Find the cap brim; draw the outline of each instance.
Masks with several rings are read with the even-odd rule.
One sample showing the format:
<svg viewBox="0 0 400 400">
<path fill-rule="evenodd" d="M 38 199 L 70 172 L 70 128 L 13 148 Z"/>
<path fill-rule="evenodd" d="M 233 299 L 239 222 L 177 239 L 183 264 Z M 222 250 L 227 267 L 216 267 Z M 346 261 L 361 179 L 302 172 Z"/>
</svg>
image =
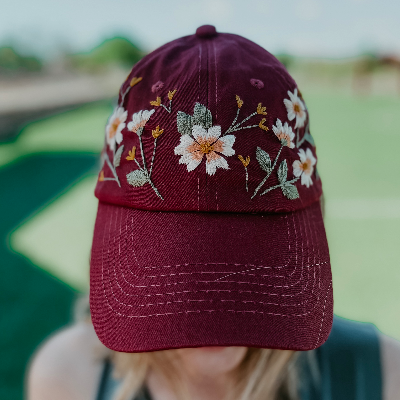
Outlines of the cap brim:
<svg viewBox="0 0 400 400">
<path fill-rule="evenodd" d="M 244 346 L 299 350 L 309 350 L 320 346 L 327 338 L 331 329 L 333 313 L 332 283 L 328 248 L 319 201 L 304 210 L 281 214 L 260 214 L 185 212 L 159 212 L 134 209 L 100 202 L 95 229 L 91 261 L 91 281 L 90 296 L 92 319 L 98 337 L 109 349 L 125 352 L 137 352 L 200 346 Z"/>
</svg>

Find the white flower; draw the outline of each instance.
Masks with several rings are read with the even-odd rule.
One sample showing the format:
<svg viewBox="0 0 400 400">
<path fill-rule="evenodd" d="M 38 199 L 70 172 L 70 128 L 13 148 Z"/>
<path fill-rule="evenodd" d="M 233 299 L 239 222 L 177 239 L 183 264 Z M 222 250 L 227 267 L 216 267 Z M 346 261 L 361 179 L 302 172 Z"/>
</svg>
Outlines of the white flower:
<svg viewBox="0 0 400 400">
<path fill-rule="evenodd" d="M 293 172 L 296 177 L 301 177 L 301 184 L 308 187 L 313 184 L 311 177 L 314 170 L 314 166 L 316 163 L 316 159 L 313 154 L 309 147 L 307 150 L 300 149 L 298 153 L 300 160 L 293 161 Z"/>
<path fill-rule="evenodd" d="M 290 148 L 294 148 L 295 146 L 293 140 L 295 136 L 291 128 L 286 121 L 284 125 L 282 125 L 281 119 L 277 119 L 276 124 L 276 126 L 272 126 L 272 129 L 275 134 L 282 144 Z"/>
<path fill-rule="evenodd" d="M 288 119 L 291 121 L 296 118 L 295 128 L 303 128 L 307 115 L 305 106 L 303 102 L 299 99 L 297 89 L 297 87 L 292 94 L 290 91 L 287 92 L 291 100 L 284 99 L 284 103 L 287 109 Z"/>
<path fill-rule="evenodd" d="M 121 143 L 123 136 L 121 132 L 126 126 L 125 122 L 127 118 L 127 111 L 125 111 L 123 107 L 117 107 L 114 112 L 109 119 L 106 128 L 106 140 L 111 150 L 115 150 L 116 143 Z"/>
<path fill-rule="evenodd" d="M 207 130 L 198 124 L 192 127 L 192 134 L 194 138 L 187 134 L 181 135 L 180 143 L 174 150 L 175 154 L 181 156 L 179 163 L 187 165 L 187 169 L 189 172 L 195 169 L 201 162 L 205 154 L 206 156 L 206 172 L 210 175 L 214 175 L 217 168 L 229 169 L 227 161 L 217 153 L 220 153 L 226 156 L 231 156 L 235 154 L 235 150 L 232 147 L 235 141 L 235 137 L 232 135 L 227 135 L 221 138 L 221 126 L 213 126 Z"/>
<path fill-rule="evenodd" d="M 143 110 L 136 113 L 132 115 L 132 120 L 128 124 L 128 130 L 137 133 L 138 129 L 145 126 L 148 121 L 153 113 L 155 112 L 154 108 L 153 110 Z"/>
</svg>

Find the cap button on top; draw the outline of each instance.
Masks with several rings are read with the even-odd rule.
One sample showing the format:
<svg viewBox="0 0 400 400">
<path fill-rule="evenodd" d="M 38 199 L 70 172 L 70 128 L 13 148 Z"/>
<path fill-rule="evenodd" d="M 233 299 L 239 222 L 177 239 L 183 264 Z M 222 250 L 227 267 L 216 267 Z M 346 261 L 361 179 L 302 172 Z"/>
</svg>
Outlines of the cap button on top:
<svg viewBox="0 0 400 400">
<path fill-rule="evenodd" d="M 196 32 L 196 36 L 200 38 L 210 38 L 218 35 L 215 27 L 211 25 L 204 25 L 197 28 Z"/>
</svg>

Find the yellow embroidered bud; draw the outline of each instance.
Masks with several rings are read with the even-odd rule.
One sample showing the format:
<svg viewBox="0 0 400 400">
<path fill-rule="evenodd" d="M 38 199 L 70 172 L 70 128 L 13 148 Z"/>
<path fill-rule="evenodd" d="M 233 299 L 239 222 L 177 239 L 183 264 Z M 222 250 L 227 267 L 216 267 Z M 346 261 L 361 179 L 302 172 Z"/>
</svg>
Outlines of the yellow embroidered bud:
<svg viewBox="0 0 400 400">
<path fill-rule="evenodd" d="M 150 101 L 150 103 L 152 106 L 156 106 L 157 107 L 161 105 L 161 97 L 157 97 L 155 101 Z"/>
<path fill-rule="evenodd" d="M 250 161 L 250 157 L 248 155 L 245 160 L 240 154 L 238 157 L 239 159 L 242 163 L 245 168 L 249 165 Z"/>
<path fill-rule="evenodd" d="M 267 131 L 269 130 L 269 128 L 263 124 L 266 122 L 266 118 L 262 118 L 262 119 L 259 124 L 259 127 L 264 130 Z"/>
<path fill-rule="evenodd" d="M 171 101 L 173 98 L 177 90 L 177 89 L 172 90 L 174 91 L 169 91 L 168 94 L 168 99 Z"/>
<path fill-rule="evenodd" d="M 104 172 L 105 171 L 101 170 L 98 180 L 101 182 L 105 181 L 104 180 Z"/>
<path fill-rule="evenodd" d="M 164 131 L 162 128 L 161 130 L 159 126 L 157 126 L 155 130 L 152 130 L 152 135 L 155 139 L 159 137 Z"/>
<path fill-rule="evenodd" d="M 136 146 L 133 146 L 131 151 L 128 152 L 129 155 L 126 158 L 126 160 L 133 160 L 131 161 L 135 160 L 135 156 Z"/>
<path fill-rule="evenodd" d="M 266 108 L 267 107 L 262 107 L 262 103 L 259 103 L 257 107 L 257 113 L 263 115 L 267 115 Z"/>
<path fill-rule="evenodd" d="M 237 95 L 236 94 L 236 99 L 239 110 L 241 108 L 243 104 L 243 100 Z"/>
<path fill-rule="evenodd" d="M 142 77 L 133 77 L 130 82 L 130 86 L 132 87 L 134 86 L 142 80 Z"/>
</svg>

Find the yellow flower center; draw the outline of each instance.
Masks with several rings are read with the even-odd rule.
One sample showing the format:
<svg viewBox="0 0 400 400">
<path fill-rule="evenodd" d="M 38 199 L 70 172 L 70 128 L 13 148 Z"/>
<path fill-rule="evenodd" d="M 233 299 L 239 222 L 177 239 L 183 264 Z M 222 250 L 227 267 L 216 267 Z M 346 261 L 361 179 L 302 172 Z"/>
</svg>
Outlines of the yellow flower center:
<svg viewBox="0 0 400 400">
<path fill-rule="evenodd" d="M 309 168 L 309 165 L 307 161 L 302 164 L 304 172 L 305 171 Z"/>
<path fill-rule="evenodd" d="M 201 152 L 205 154 L 208 154 L 213 151 L 213 145 L 208 142 L 205 142 L 200 145 Z"/>
<path fill-rule="evenodd" d="M 117 131 L 118 127 L 120 123 L 120 122 L 119 118 L 116 118 L 111 125 L 109 135 L 110 139 L 114 137 Z"/>
<path fill-rule="evenodd" d="M 296 113 L 300 113 L 301 110 L 299 105 L 300 104 L 296 103 L 294 105 L 294 112 Z"/>
</svg>

